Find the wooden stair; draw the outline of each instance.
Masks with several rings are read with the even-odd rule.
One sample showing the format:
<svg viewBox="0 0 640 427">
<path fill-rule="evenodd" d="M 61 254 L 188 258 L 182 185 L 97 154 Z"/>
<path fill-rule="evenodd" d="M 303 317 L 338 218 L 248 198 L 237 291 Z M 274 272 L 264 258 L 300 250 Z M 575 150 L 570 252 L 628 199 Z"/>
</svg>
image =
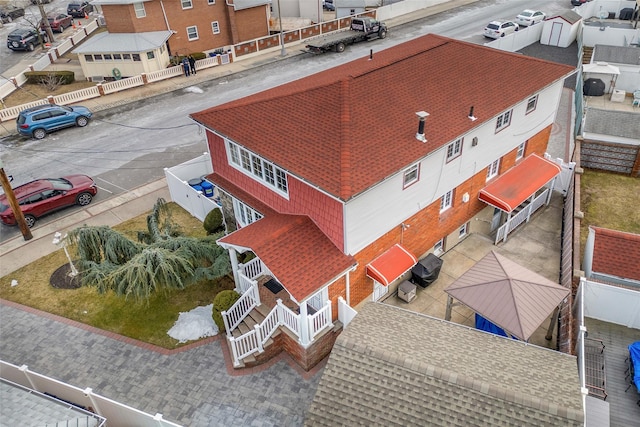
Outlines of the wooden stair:
<svg viewBox="0 0 640 427">
<path fill-rule="evenodd" d="M 255 325 L 263 322 L 271 310 L 266 305 L 262 304 L 253 309 L 238 326 L 232 332 L 231 334 L 235 339 L 255 329 Z M 241 365 L 237 368 L 241 368 L 255 364 L 257 358 L 253 355 L 249 355 L 242 360 Z M 276 330 L 272 336 L 264 343 L 263 347 L 266 348 L 274 344 L 273 336 L 274 337 L 280 334 L 280 330 Z"/>
</svg>

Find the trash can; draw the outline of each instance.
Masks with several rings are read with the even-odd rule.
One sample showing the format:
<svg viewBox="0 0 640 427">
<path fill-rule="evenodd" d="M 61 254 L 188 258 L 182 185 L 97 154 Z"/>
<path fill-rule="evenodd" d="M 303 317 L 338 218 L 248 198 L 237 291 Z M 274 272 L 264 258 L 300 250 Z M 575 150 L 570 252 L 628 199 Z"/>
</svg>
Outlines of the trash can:
<svg viewBox="0 0 640 427">
<path fill-rule="evenodd" d="M 201 186 L 205 196 L 209 198 L 209 197 L 213 197 L 214 193 L 214 189 L 213 191 L 214 185 L 207 181 L 202 181 Z"/>
<path fill-rule="evenodd" d="M 201 185 L 195 185 L 191 187 L 193 188 L 193 189 L 201 193 L 203 192 L 203 189 Z"/>
<path fill-rule="evenodd" d="M 188 184 L 193 187 L 202 183 L 202 179 L 198 178 L 195 178 L 188 181 Z"/>
</svg>

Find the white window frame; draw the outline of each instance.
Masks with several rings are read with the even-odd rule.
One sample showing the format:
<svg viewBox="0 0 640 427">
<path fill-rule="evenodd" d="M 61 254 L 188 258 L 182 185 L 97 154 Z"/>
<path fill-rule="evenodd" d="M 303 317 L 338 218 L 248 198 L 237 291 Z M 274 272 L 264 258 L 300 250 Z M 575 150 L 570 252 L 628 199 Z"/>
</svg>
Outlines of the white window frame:
<svg viewBox="0 0 640 427">
<path fill-rule="evenodd" d="M 468 234 L 469 224 L 469 222 L 464 223 L 459 229 L 458 234 L 458 238 L 460 239 L 464 237 Z"/>
<path fill-rule="evenodd" d="M 537 105 L 538 95 L 537 95 L 530 97 L 527 102 L 526 110 L 526 114 L 528 114 L 532 112 L 536 109 Z"/>
<path fill-rule="evenodd" d="M 497 159 L 497 160 L 493 162 L 488 166 L 487 170 L 487 174 L 486 181 L 488 181 L 494 178 L 494 177 L 498 176 L 499 173 L 500 159 Z"/>
<path fill-rule="evenodd" d="M 136 17 L 139 18 L 145 18 L 146 16 L 146 12 L 143 1 L 138 3 L 133 4 Z"/>
<path fill-rule="evenodd" d="M 233 203 L 236 220 L 240 227 L 244 227 L 263 218 L 263 215 L 239 200 L 233 198 Z"/>
<path fill-rule="evenodd" d="M 509 126 L 511 121 L 512 115 L 512 110 L 510 110 L 505 112 L 499 116 L 498 117 L 496 121 L 496 127 L 495 131 L 496 133 Z"/>
<path fill-rule="evenodd" d="M 441 197 L 440 206 L 440 213 L 441 213 L 449 209 L 453 206 L 453 202 L 454 190 L 451 190 L 447 192 Z"/>
<path fill-rule="evenodd" d="M 183 10 L 187 9 L 191 9 L 193 8 L 193 4 L 192 0 L 181 0 L 181 6 Z"/>
<path fill-rule="evenodd" d="M 212 21 L 211 24 L 213 34 L 220 34 L 220 28 L 219 21 Z"/>
<path fill-rule="evenodd" d="M 198 31 L 197 26 L 191 26 L 186 28 L 188 40 L 190 41 L 194 41 L 199 39 Z M 191 31 L 195 31 L 195 37 L 192 37 L 192 33 L 189 32 Z"/>
<path fill-rule="evenodd" d="M 419 162 L 406 169 L 403 174 L 403 189 L 408 187 L 417 182 L 418 182 L 419 178 L 420 171 Z"/>
<path fill-rule="evenodd" d="M 258 155 L 251 152 L 231 141 L 227 139 L 226 145 L 228 161 L 231 166 L 257 181 L 276 191 L 282 195 L 288 198 L 288 180 L 286 171 L 265 160 Z"/>
<path fill-rule="evenodd" d="M 444 237 L 434 244 L 434 254 L 438 256 L 444 253 Z"/>
<path fill-rule="evenodd" d="M 522 143 L 517 147 L 516 158 L 516 160 L 519 160 L 523 158 L 525 153 L 526 145 L 526 141 Z"/>
<path fill-rule="evenodd" d="M 460 138 L 447 145 L 446 150 L 447 150 L 446 161 L 447 162 L 448 162 L 460 156 L 462 152 L 463 144 L 463 139 L 465 138 Z"/>
</svg>

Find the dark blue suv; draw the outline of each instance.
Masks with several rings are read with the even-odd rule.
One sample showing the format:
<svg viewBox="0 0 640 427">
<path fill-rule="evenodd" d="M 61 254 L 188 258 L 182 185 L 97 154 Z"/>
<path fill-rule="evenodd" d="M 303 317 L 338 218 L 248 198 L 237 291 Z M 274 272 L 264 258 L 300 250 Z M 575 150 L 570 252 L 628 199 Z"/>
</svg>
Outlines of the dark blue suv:
<svg viewBox="0 0 640 427">
<path fill-rule="evenodd" d="M 17 119 L 17 129 L 20 134 L 38 139 L 43 139 L 47 133 L 60 129 L 73 126 L 83 127 L 87 125 L 92 114 L 90 110 L 85 107 L 79 106 L 70 107 L 53 104 L 47 104 L 34 107 L 23 110 L 19 115 Z"/>
</svg>

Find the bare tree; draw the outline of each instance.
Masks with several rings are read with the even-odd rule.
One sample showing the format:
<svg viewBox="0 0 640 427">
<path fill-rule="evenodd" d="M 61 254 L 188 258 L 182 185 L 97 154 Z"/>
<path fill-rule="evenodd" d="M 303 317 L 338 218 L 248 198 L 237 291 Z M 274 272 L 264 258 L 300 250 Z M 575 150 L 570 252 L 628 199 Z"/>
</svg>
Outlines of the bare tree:
<svg viewBox="0 0 640 427">
<path fill-rule="evenodd" d="M 64 82 L 64 77 L 58 76 L 53 72 L 49 72 L 46 76 L 44 76 L 40 79 L 39 84 L 45 87 L 48 92 L 55 92 Z"/>
</svg>

